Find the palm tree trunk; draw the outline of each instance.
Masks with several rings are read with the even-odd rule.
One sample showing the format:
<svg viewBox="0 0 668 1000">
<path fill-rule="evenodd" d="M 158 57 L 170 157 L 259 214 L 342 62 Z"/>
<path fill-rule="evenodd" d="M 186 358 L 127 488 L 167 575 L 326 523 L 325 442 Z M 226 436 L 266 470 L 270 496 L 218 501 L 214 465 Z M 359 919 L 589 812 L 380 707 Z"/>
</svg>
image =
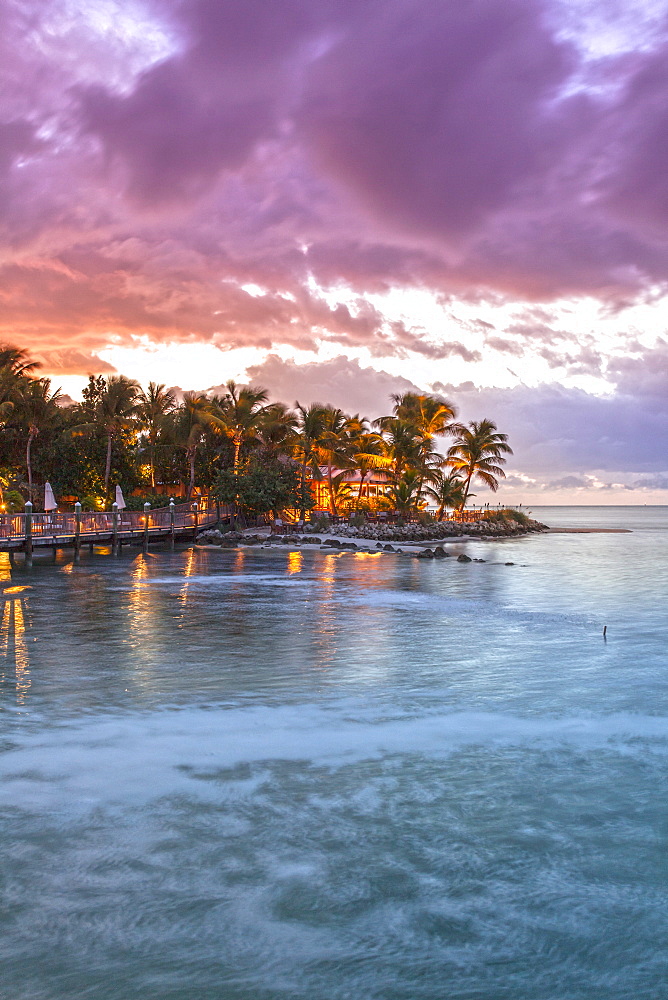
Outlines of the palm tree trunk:
<svg viewBox="0 0 668 1000">
<path fill-rule="evenodd" d="M 234 466 L 233 466 L 235 475 L 237 474 L 239 463 L 240 448 L 242 442 L 241 437 L 237 434 L 235 434 L 233 439 L 234 447 Z"/>
<path fill-rule="evenodd" d="M 334 498 L 333 484 L 332 479 L 332 466 L 331 461 L 328 464 L 328 480 L 329 492 L 330 512 L 333 518 L 337 516 L 337 510 Z"/>
<path fill-rule="evenodd" d="M 467 501 L 470 489 L 471 480 L 475 470 L 472 466 L 469 471 L 468 475 L 465 481 L 464 493 L 464 497 L 462 502 L 460 506 L 460 513 L 464 509 Z"/>
<path fill-rule="evenodd" d="M 150 470 L 151 486 L 154 491 L 155 488 L 155 482 L 154 459 L 154 444 L 151 442 L 149 442 Z"/>
<path fill-rule="evenodd" d="M 300 512 L 300 519 L 303 523 L 305 520 L 305 508 L 304 504 L 305 496 L 306 467 L 306 462 L 304 461 L 301 468 L 301 473 L 300 492 L 302 499 L 302 506 Z"/>
<path fill-rule="evenodd" d="M 30 430 L 28 437 L 26 448 L 26 460 L 28 481 L 29 493 L 29 498 L 32 503 L 33 501 L 32 472 L 31 459 L 31 445 L 35 435 Z"/>
<path fill-rule="evenodd" d="M 108 492 L 111 467 L 112 445 L 112 433 L 108 433 L 107 438 L 107 449 L 105 471 L 104 485 L 105 499 L 106 499 Z"/>
<path fill-rule="evenodd" d="M 358 490 L 357 502 L 358 508 L 361 501 L 362 491 L 363 485 L 368 474 L 368 470 L 363 472 L 360 470 L 361 475 L 360 482 Z"/>
<path fill-rule="evenodd" d="M 187 454 L 190 474 L 186 500 L 190 500 L 193 492 L 195 480 L 195 448 L 189 448 Z"/>
</svg>

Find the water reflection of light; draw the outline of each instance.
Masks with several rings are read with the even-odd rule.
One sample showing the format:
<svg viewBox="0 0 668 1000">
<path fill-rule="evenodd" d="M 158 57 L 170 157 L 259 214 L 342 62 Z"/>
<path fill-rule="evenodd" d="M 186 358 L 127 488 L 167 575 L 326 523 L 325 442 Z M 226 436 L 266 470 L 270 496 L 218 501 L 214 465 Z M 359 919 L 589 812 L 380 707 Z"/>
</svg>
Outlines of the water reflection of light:
<svg viewBox="0 0 668 1000">
<path fill-rule="evenodd" d="M 317 620 L 315 638 L 319 654 L 316 665 L 320 669 L 328 667 L 333 661 L 336 654 L 336 644 L 334 634 L 335 613 L 332 599 L 336 573 L 338 554 L 329 554 L 324 557 L 321 572 L 319 576 L 317 594 Z"/>
<path fill-rule="evenodd" d="M 244 551 L 240 549 L 237 551 L 234 562 L 233 567 L 234 572 L 239 573 L 243 572 L 245 563 L 246 555 Z"/>
<path fill-rule="evenodd" d="M 127 661 L 130 671 L 128 678 L 136 690 L 149 690 L 156 682 L 154 676 L 154 653 L 160 639 L 160 617 L 156 592 L 149 584 L 150 565 L 142 553 L 133 560 L 130 578 L 131 584 L 128 594 L 128 628 L 126 641 L 133 650 L 131 660 Z"/>
<path fill-rule="evenodd" d="M 194 574 L 196 562 L 196 553 L 194 547 L 187 550 L 183 576 L 188 577 Z"/>
<path fill-rule="evenodd" d="M 302 568 L 302 553 L 299 551 L 288 553 L 287 574 L 290 575 L 301 572 Z"/>
<path fill-rule="evenodd" d="M 184 568 L 184 582 L 181 588 L 179 599 L 180 604 L 184 606 L 187 602 L 189 583 L 189 578 L 194 574 L 196 565 L 196 553 L 194 547 L 187 550 Z"/>
<path fill-rule="evenodd" d="M 0 553 L 0 582 L 11 580 L 11 565 L 9 555 L 8 553 Z"/>
<path fill-rule="evenodd" d="M 131 587 L 129 593 L 129 623 L 131 636 L 135 636 L 142 626 L 142 621 L 147 611 L 146 603 L 149 592 L 144 585 L 147 574 L 148 567 L 142 555 L 138 555 L 133 562 L 131 577 Z"/>
<path fill-rule="evenodd" d="M 23 598 L 17 598 L 5 600 L 0 628 L 0 654 L 8 664 L 13 660 L 15 674 L 16 694 L 16 701 L 18 705 L 24 705 L 31 684 L 28 651 L 25 639 L 26 625 L 26 617 Z M 9 588 L 20 592 L 25 588 Z M 5 680 L 5 670 L 1 678 Z"/>
</svg>

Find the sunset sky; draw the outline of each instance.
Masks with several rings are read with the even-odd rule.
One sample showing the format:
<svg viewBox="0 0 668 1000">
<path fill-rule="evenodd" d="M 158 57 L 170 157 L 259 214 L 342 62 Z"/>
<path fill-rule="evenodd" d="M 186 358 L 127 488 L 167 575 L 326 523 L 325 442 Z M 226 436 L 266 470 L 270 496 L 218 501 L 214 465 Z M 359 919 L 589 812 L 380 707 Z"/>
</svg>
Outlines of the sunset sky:
<svg viewBox="0 0 668 1000">
<path fill-rule="evenodd" d="M 263 385 L 284 402 L 327 401 L 373 417 L 390 411 L 389 394 L 417 388 L 447 395 L 466 420 L 491 417 L 516 451 L 500 499 L 529 503 L 668 503 L 668 2 L 605 0 L 0 0 L 0 223 L 1 227 L 0 340 L 26 347 L 43 361 L 43 372 L 76 399 L 88 374 L 115 372 L 186 389 L 206 389 L 231 379 Z"/>
</svg>

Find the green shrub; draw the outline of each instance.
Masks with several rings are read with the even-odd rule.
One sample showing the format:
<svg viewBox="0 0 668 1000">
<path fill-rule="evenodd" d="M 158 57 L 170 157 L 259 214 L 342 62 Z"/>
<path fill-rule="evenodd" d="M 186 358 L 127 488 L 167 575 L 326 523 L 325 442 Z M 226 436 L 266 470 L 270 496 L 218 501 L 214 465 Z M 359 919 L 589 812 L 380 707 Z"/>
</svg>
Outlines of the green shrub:
<svg viewBox="0 0 668 1000">
<path fill-rule="evenodd" d="M 3 502 L 6 512 L 12 514 L 23 513 L 25 508 L 25 500 L 21 493 L 17 490 L 8 490 L 4 492 Z"/>
<path fill-rule="evenodd" d="M 87 512 L 98 512 L 102 510 L 104 506 L 103 498 L 93 495 L 88 495 L 81 498 L 80 500 L 82 511 Z"/>
<path fill-rule="evenodd" d="M 506 520 L 513 521 L 523 527 L 527 527 L 531 520 L 529 516 L 523 512 L 513 508 L 509 508 L 502 511 L 505 516 Z"/>
<path fill-rule="evenodd" d="M 422 526 L 429 526 L 435 522 L 435 519 L 433 514 L 427 511 L 419 511 L 417 515 L 417 523 Z"/>
</svg>

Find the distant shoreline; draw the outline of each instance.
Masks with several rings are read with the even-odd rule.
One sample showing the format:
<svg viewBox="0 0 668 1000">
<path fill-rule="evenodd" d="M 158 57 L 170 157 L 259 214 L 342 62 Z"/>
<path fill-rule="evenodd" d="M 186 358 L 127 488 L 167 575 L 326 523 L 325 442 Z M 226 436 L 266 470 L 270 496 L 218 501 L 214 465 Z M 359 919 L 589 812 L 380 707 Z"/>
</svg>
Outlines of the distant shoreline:
<svg viewBox="0 0 668 1000">
<path fill-rule="evenodd" d="M 575 527 L 571 528 L 566 527 L 564 528 L 548 528 L 548 533 L 632 533 L 633 529 L 623 528 L 579 528 Z"/>
</svg>

